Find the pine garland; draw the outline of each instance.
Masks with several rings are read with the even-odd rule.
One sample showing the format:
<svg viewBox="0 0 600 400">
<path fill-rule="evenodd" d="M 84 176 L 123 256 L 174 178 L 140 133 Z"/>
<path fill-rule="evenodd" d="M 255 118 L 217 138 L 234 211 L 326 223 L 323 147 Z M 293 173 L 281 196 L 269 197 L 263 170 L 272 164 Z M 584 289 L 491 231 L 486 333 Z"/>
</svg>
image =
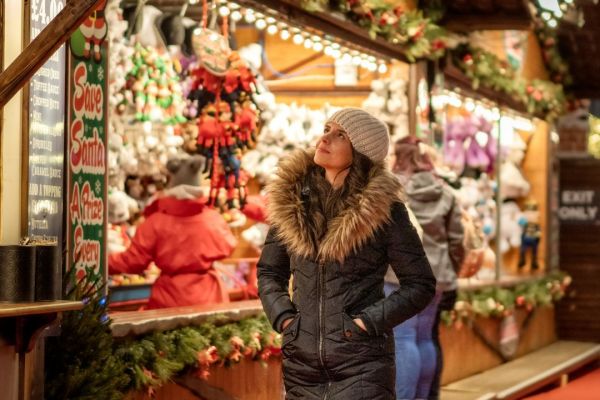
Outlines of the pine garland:
<svg viewBox="0 0 600 400">
<path fill-rule="evenodd" d="M 558 46 L 558 37 L 556 29 L 551 28 L 538 19 L 535 24 L 535 32 L 541 48 L 543 60 L 550 74 L 550 80 L 555 83 L 567 86 L 572 85 L 573 79 L 567 63 L 560 53 Z"/>
<path fill-rule="evenodd" d="M 394 6 L 383 0 L 303 0 L 300 4 L 306 10 L 312 12 L 320 12 L 329 11 L 340 12 L 349 20 L 368 31 L 370 37 L 374 39 L 378 37 L 397 45 L 404 47 L 405 54 L 409 61 L 413 62 L 421 58 L 436 59 L 444 55 L 446 47 L 447 32 L 431 19 L 424 16 L 422 11 L 416 10 L 406 10 L 400 6 Z"/>
<path fill-rule="evenodd" d="M 453 310 L 442 312 L 441 319 L 448 326 L 453 325 L 460 328 L 465 323 L 469 324 L 478 317 L 491 318 L 502 318 L 514 313 L 515 309 L 522 308 L 530 312 L 535 308 L 549 306 L 563 298 L 567 288 L 571 282 L 571 277 L 564 273 L 556 273 L 532 282 L 522 283 L 510 288 L 491 287 L 473 291 L 459 291 L 458 297 Z"/>
<path fill-rule="evenodd" d="M 138 338 L 124 340 L 116 345 L 115 354 L 123 365 L 130 379 L 128 389 L 153 391 L 153 387 L 160 386 L 178 374 L 193 370 L 200 379 L 207 379 L 211 365 L 229 366 L 239 362 L 244 358 L 261 361 L 265 361 L 272 356 L 280 354 L 281 337 L 273 331 L 265 315 L 257 317 L 248 318 L 238 322 L 223 323 L 223 319 L 218 317 L 197 326 L 192 326 L 164 332 L 157 332 Z"/>
<path fill-rule="evenodd" d="M 495 55 L 489 51 L 466 44 L 462 44 L 452 51 L 453 61 L 472 82 L 473 88 L 477 89 L 482 86 L 507 94 L 516 100 L 525 104 L 528 112 L 535 115 L 544 115 L 548 120 L 552 120 L 564 112 L 566 101 L 562 85 L 539 79 L 530 81 L 517 77 L 516 69 L 506 61 L 501 60 Z"/>
</svg>

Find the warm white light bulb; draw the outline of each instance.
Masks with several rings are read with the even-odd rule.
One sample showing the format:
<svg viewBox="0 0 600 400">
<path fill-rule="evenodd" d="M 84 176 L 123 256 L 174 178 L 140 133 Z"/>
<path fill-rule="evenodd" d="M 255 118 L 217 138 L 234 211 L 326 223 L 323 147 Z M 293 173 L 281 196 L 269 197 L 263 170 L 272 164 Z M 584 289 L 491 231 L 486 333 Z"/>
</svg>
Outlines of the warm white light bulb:
<svg viewBox="0 0 600 400">
<path fill-rule="evenodd" d="M 293 38 L 293 43 L 299 45 L 303 43 L 304 39 L 302 35 L 298 33 L 299 34 L 295 34 Z"/>
<path fill-rule="evenodd" d="M 360 66 L 362 61 L 361 57 L 357 55 L 353 57 L 352 60 L 353 65 L 358 66 Z"/>
<path fill-rule="evenodd" d="M 263 19 L 258 19 L 257 21 L 256 19 L 255 25 L 257 29 L 262 30 L 266 28 L 267 24 L 265 20 Z"/>
<path fill-rule="evenodd" d="M 552 28 L 556 28 L 557 26 L 558 25 L 556 20 L 554 19 L 550 19 L 552 20 L 548 21 L 548 26 L 550 26 Z"/>
<path fill-rule="evenodd" d="M 229 15 L 230 13 L 230 9 L 226 6 L 221 6 L 219 9 L 219 15 L 222 15 L 220 16 L 225 17 Z"/>
<path fill-rule="evenodd" d="M 382 74 L 386 73 L 388 69 L 386 64 L 384 63 L 380 63 L 378 67 L 378 72 Z"/>
<path fill-rule="evenodd" d="M 267 33 L 271 35 L 275 35 L 278 31 L 278 29 L 276 25 L 269 25 L 267 28 Z"/>
<path fill-rule="evenodd" d="M 324 54 L 328 56 L 332 56 L 333 54 L 333 50 L 331 46 L 326 46 L 324 49 Z"/>
<path fill-rule="evenodd" d="M 311 49 L 313 44 L 312 40 L 308 38 L 304 40 L 304 47 L 308 49 Z"/>
<path fill-rule="evenodd" d="M 319 52 L 323 51 L 323 47 L 324 47 L 322 43 L 320 42 L 315 42 L 313 46 L 313 50 L 317 51 L 315 52 Z"/>
<path fill-rule="evenodd" d="M 361 59 L 361 64 L 360 64 L 362 68 L 368 69 L 371 63 L 367 60 L 363 59 L 362 61 Z"/>
<path fill-rule="evenodd" d="M 374 72 L 377 70 L 377 64 L 375 63 L 369 63 L 369 66 L 367 68 L 369 71 Z"/>
<path fill-rule="evenodd" d="M 289 39 L 291 35 L 289 31 L 286 29 L 285 29 L 280 32 L 280 36 L 282 40 L 287 40 Z"/>
<path fill-rule="evenodd" d="M 245 14 L 245 21 L 248 23 L 253 23 L 256 19 L 256 17 L 253 11 L 254 10 L 248 9 Z"/>
<path fill-rule="evenodd" d="M 242 15 L 240 11 L 236 10 L 231 13 L 231 19 L 236 22 L 241 20 L 242 19 Z"/>
<path fill-rule="evenodd" d="M 351 62 L 352 58 L 352 56 L 348 53 L 344 53 L 342 57 L 342 61 L 346 62 L 347 63 Z"/>
</svg>

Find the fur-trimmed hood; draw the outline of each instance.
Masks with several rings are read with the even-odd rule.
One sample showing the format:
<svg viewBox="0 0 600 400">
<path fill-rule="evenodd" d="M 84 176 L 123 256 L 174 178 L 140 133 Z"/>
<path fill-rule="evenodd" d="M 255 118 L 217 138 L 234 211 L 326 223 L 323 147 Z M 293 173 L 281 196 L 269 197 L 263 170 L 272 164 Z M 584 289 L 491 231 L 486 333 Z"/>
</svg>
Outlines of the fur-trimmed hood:
<svg viewBox="0 0 600 400">
<path fill-rule="evenodd" d="M 344 208 L 329 224 L 329 228 L 320 243 L 316 243 L 310 232 L 309 219 L 304 203 L 307 196 L 311 195 L 309 188 L 304 187 L 307 175 L 314 166 L 314 151 L 297 150 L 280 163 L 276 176 L 267 188 L 269 195 L 268 209 L 269 221 L 276 230 L 279 239 L 291 254 L 326 262 L 343 260 L 373 237 L 378 229 L 390 221 L 392 203 L 401 201 L 401 186 L 397 179 L 382 166 L 373 167 L 369 175 L 369 181 L 363 189 L 349 194 L 344 201 Z"/>
</svg>

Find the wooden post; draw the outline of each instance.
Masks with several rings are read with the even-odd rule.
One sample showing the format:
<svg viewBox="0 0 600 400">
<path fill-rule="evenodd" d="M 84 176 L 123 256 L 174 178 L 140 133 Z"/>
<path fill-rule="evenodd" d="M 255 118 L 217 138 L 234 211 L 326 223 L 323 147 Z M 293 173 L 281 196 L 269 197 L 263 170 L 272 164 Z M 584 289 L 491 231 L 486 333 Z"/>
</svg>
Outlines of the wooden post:
<svg viewBox="0 0 600 400">
<path fill-rule="evenodd" d="M 52 55 L 58 48 L 70 38 L 71 34 L 75 31 L 94 9 L 101 0 L 69 0 L 63 9 L 48 25 L 0 75 L 0 108 L 4 107 L 10 100 L 30 79 L 35 73 Z"/>
<path fill-rule="evenodd" d="M 418 99 L 418 77 L 417 64 L 412 63 L 409 67 L 408 95 L 408 107 L 409 136 L 416 136 L 416 132 L 417 120 L 416 110 Z"/>
</svg>

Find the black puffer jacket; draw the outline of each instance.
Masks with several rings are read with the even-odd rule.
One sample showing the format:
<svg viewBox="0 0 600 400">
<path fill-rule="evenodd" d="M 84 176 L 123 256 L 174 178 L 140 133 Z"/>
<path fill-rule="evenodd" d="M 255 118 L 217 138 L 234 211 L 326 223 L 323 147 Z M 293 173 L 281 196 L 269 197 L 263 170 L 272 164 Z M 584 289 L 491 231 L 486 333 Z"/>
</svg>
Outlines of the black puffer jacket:
<svg viewBox="0 0 600 400">
<path fill-rule="evenodd" d="M 377 169 L 364 189 L 348 197 L 341 212 L 328 225 L 328 231 L 318 244 L 311 237 L 305 203 L 309 192 L 306 188 L 306 175 L 313 166 L 312 153 L 298 152 L 281 163 L 277 177 L 269 187 L 269 214 L 272 228 L 267 238 L 258 266 L 259 293 L 264 308 L 275 330 L 280 331 L 284 319 L 294 318 L 282 333 L 283 368 L 287 399 L 374 400 L 395 398 L 394 384 L 395 380 L 393 327 L 416 314 L 430 302 L 435 292 L 435 280 L 416 231 L 410 222 L 406 208 L 398 198 L 399 186 L 396 179 L 384 169 Z M 383 291 L 384 275 L 390 264 L 401 282 L 400 289 L 385 299 Z M 367 328 L 366 333 L 353 322 L 353 318 L 362 318 Z M 288 283 L 293 274 L 293 295 L 290 299 Z"/>
</svg>

